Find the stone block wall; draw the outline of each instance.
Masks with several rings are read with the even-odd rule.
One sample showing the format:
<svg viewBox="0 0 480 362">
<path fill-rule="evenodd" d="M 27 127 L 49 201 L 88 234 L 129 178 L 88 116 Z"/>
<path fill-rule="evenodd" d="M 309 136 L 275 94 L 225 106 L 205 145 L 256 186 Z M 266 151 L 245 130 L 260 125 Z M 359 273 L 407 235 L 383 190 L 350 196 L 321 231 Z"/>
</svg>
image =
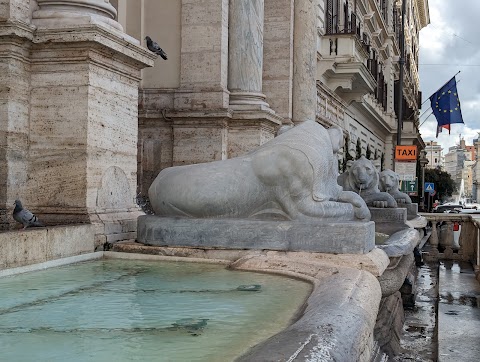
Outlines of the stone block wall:
<svg viewBox="0 0 480 362">
<path fill-rule="evenodd" d="M 122 32 L 122 27 L 115 20 L 115 10 L 108 1 L 92 0 L 63 1 L 61 8 L 49 1 L 40 0 L 34 3 L 2 0 L 0 7 L 0 132 L 0 225 L 5 229 L 11 227 L 13 202 L 18 197 L 47 224 L 92 223 L 97 244 L 112 241 L 136 238 L 136 217 L 142 213 L 135 202 L 137 183 L 138 97 L 141 69 L 152 65 L 156 56 L 140 46 L 138 41 Z"/>
<path fill-rule="evenodd" d="M 0 233 L 0 249 L 3 251 L 0 254 L 0 270 L 19 267 L 82 254 L 94 252 L 94 231 L 92 225 L 71 225 L 69 226 L 62 226 L 15 231 Z"/>
</svg>

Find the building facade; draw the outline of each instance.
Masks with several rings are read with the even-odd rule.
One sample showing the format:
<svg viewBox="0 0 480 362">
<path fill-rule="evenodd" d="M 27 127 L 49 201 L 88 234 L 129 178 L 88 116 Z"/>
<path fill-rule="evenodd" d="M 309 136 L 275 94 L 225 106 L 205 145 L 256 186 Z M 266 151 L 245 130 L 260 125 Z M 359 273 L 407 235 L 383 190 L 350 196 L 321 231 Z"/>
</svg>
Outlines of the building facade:
<svg viewBox="0 0 480 362">
<path fill-rule="evenodd" d="M 425 166 L 428 168 L 443 168 L 444 158 L 442 152 L 443 150 L 440 144 L 439 144 L 435 141 L 428 141 L 425 145 L 426 157 L 428 160 L 428 164 Z"/>
<path fill-rule="evenodd" d="M 353 151 L 359 139 L 363 154 L 384 159 L 384 167 L 393 168 L 393 150 L 396 140 L 398 107 L 403 109 L 402 143 L 425 147 L 418 130 L 418 111 L 421 100 L 418 72 L 418 32 L 429 23 L 428 0 L 405 0 L 405 55 L 403 95 L 400 101 L 399 65 L 402 1 L 398 0 L 99 0 L 0 0 L 0 44 L 2 72 L 0 76 L 1 122 L 2 159 L 7 166 L 1 169 L 2 192 L 0 200 L 3 217 L 16 197 L 23 198 L 42 215 L 56 215 L 59 221 L 67 214 L 86 221 L 101 218 L 105 209 L 130 212 L 136 194 L 146 195 L 149 186 L 160 170 L 166 167 L 226 159 L 242 155 L 273 138 L 280 126 L 315 120 L 326 126 L 339 125 L 350 142 L 342 152 Z M 151 36 L 167 52 L 168 60 L 156 58 L 144 48 L 146 35 Z M 112 203 L 106 197 L 112 187 L 130 191 L 117 193 L 118 200 Z M 79 163 L 78 176 L 70 171 L 71 158 Z M 48 190 L 42 197 L 34 191 L 40 186 Z M 17 79 L 26 80 L 21 87 L 14 84 Z M 50 93 L 56 97 L 44 99 Z"/>
<path fill-rule="evenodd" d="M 349 143 L 343 151 L 353 153 L 359 139 L 363 154 L 369 152 L 372 158 L 384 158 L 386 167 L 393 168 L 393 151 L 396 141 L 399 100 L 399 69 L 401 14 L 402 1 L 386 0 L 207 0 L 199 2 L 168 0 L 144 0 L 136 2 L 119 0 L 110 2 L 118 9 L 118 19 L 128 34 L 138 39 L 150 35 L 168 52 L 169 61 L 157 60 L 155 66 L 142 72 L 139 107 L 139 178 L 140 192 L 145 195 L 154 177 L 165 167 L 224 159 L 238 156 L 271 139 L 281 124 L 297 124 L 309 119 L 315 120 L 328 127 L 334 124 L 342 128 Z M 402 107 L 404 118 L 402 136 L 402 144 L 414 144 L 423 150 L 424 144 L 418 130 L 418 111 L 421 100 L 418 71 L 418 33 L 429 23 L 428 0 L 406 0 L 405 29 L 405 64 Z"/>
<path fill-rule="evenodd" d="M 480 200 L 480 164 L 479 160 L 480 156 L 480 132 L 477 138 L 473 140 L 473 145 L 475 148 L 475 157 L 474 161 L 475 161 L 472 167 L 472 197 L 473 201 L 478 203 Z"/>
<path fill-rule="evenodd" d="M 464 139 L 461 139 L 458 145 L 450 147 L 448 152 L 445 156 L 445 171 L 450 174 L 457 187 L 457 195 L 462 199 L 476 199 L 476 162 L 477 152 L 473 146 L 467 146 Z M 474 140 L 474 145 L 478 141 Z"/>
</svg>

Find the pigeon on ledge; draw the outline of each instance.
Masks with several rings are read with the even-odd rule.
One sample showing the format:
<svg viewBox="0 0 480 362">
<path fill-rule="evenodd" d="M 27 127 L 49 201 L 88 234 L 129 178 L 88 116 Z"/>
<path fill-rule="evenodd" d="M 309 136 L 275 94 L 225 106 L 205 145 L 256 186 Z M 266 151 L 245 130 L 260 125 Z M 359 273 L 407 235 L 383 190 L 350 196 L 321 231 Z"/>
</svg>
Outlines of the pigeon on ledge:
<svg viewBox="0 0 480 362">
<path fill-rule="evenodd" d="M 45 226 L 32 212 L 27 209 L 23 208 L 22 204 L 20 200 L 15 200 L 15 208 L 13 212 L 13 218 L 18 222 L 22 224 L 23 224 L 25 230 L 28 227 L 41 227 Z"/>
<path fill-rule="evenodd" d="M 154 41 L 148 36 L 145 37 L 147 44 L 147 48 L 154 53 L 161 56 L 164 60 L 167 60 L 167 55 L 158 44 Z"/>
</svg>

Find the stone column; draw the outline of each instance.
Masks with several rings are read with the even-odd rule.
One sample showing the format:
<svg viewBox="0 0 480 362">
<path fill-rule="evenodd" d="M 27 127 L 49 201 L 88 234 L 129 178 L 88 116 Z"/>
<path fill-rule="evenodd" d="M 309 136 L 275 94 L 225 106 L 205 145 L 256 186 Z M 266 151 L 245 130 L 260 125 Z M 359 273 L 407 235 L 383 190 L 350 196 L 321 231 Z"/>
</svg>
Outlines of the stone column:
<svg viewBox="0 0 480 362">
<path fill-rule="evenodd" d="M 121 27 L 115 20 L 115 10 L 107 0 L 38 0 L 39 9 L 33 13 L 33 22 L 37 27 L 30 57 L 31 90 L 30 95 L 28 177 L 24 199 L 26 205 L 48 224 L 83 223 L 93 223 L 97 244 L 136 238 L 136 218 L 141 212 L 135 202 L 137 191 L 138 95 L 141 69 L 153 65 L 154 55 L 146 49 L 140 46 L 139 41 L 122 32 Z"/>
<path fill-rule="evenodd" d="M 230 0 L 229 17 L 229 57 L 228 80 L 228 88 L 230 91 L 230 104 L 233 108 L 244 109 L 256 109 L 269 106 L 265 101 L 265 96 L 262 92 L 263 62 L 263 42 L 264 20 L 264 0 Z"/>
<path fill-rule="evenodd" d="M 292 120 L 296 124 L 309 120 L 315 120 L 316 115 L 317 93 L 316 88 L 317 38 L 316 19 L 315 4 L 314 0 L 295 0 L 294 9 L 294 52 L 293 85 L 293 101 Z"/>
</svg>

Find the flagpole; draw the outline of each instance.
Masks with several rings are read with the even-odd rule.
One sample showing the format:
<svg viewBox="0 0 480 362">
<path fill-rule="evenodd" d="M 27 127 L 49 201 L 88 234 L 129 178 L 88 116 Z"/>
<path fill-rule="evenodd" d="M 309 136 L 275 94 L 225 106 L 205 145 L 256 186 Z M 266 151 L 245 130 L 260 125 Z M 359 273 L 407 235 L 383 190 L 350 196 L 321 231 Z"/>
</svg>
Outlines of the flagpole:
<svg viewBox="0 0 480 362">
<path fill-rule="evenodd" d="M 400 68 L 399 73 L 399 92 L 398 105 L 397 136 L 397 145 L 401 145 L 401 132 L 402 128 L 403 108 L 403 87 L 404 79 L 405 49 L 405 38 L 404 40 L 405 24 L 406 0 L 402 0 L 402 22 L 400 31 L 399 35 L 400 47 L 400 55 L 399 64 Z"/>
<path fill-rule="evenodd" d="M 419 125 L 419 128 L 424 124 L 433 113 L 433 111 L 428 115 L 430 116 L 427 116 L 425 120 Z M 422 114 L 422 115 L 426 113 L 426 111 Z M 428 109 L 427 110 L 428 112 Z"/>
</svg>

